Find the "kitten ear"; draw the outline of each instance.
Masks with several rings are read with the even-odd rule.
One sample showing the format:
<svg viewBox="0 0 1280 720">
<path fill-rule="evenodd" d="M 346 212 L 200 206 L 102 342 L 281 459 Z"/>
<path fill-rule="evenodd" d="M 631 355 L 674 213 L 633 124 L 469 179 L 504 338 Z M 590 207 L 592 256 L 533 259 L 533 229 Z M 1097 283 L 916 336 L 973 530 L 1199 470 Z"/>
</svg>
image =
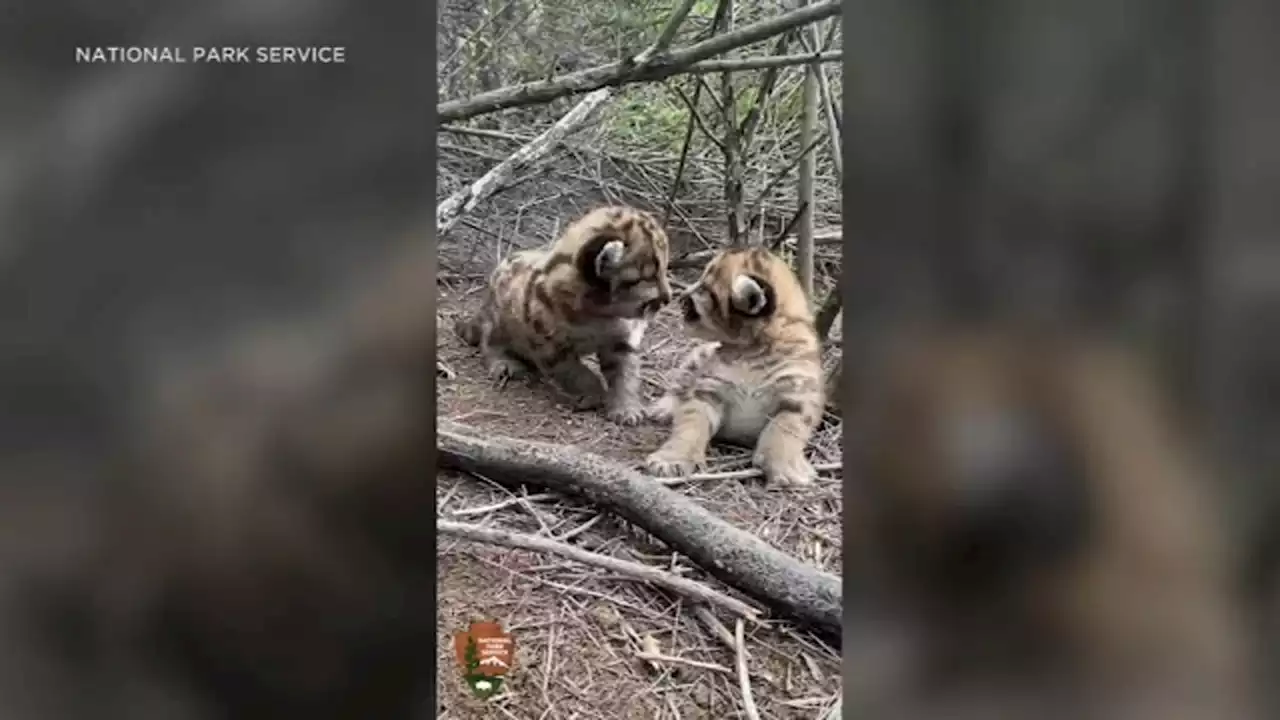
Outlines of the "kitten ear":
<svg viewBox="0 0 1280 720">
<path fill-rule="evenodd" d="M 625 252 L 625 245 L 622 239 L 603 233 L 593 237 L 583 245 L 575 256 L 574 261 L 578 271 L 589 284 L 600 289 L 612 287 L 611 279 L 621 266 Z"/>
<path fill-rule="evenodd" d="M 764 283 L 747 275 L 740 274 L 735 277 L 731 289 L 731 297 L 734 308 L 747 315 L 756 316 L 765 314 L 771 304 L 771 289 Z"/>
<path fill-rule="evenodd" d="M 613 239 L 605 243 L 596 254 L 594 258 L 594 269 L 596 277 L 606 277 L 620 266 L 623 258 L 625 247 L 621 240 Z"/>
</svg>

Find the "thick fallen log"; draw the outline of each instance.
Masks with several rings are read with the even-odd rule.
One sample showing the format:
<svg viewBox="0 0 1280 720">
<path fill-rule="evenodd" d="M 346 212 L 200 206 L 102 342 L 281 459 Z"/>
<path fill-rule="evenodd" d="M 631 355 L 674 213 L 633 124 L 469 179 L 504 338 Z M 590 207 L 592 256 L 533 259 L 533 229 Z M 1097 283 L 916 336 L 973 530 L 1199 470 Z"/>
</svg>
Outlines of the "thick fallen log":
<svg viewBox="0 0 1280 720">
<path fill-rule="evenodd" d="M 437 439 L 441 466 L 479 474 L 502 483 L 538 487 L 582 498 L 630 521 L 690 558 L 706 571 L 777 612 L 810 625 L 838 645 L 843 601 L 840 577 L 806 565 L 750 533 L 729 524 L 701 506 L 626 465 L 604 457 L 549 443 L 480 438 L 459 424 L 440 421 Z"/>
</svg>

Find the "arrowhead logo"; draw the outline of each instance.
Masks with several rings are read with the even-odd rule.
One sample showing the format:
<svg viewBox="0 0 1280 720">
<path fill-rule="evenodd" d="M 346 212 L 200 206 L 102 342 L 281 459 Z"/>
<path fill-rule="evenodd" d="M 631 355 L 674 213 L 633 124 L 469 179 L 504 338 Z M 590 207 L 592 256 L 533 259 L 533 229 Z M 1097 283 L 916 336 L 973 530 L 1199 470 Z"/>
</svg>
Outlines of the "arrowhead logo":
<svg viewBox="0 0 1280 720">
<path fill-rule="evenodd" d="M 504 676 L 513 666 L 515 646 L 513 637 L 503 631 L 497 621 L 473 622 L 467 632 L 455 632 L 455 650 L 464 680 L 478 698 L 485 699 L 500 692 Z"/>
</svg>

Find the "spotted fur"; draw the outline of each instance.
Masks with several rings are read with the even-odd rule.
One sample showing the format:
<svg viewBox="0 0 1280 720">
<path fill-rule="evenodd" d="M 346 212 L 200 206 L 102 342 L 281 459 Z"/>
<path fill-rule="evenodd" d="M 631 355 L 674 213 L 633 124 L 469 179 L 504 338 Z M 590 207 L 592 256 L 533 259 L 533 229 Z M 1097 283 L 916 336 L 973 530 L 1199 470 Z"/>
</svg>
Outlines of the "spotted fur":
<svg viewBox="0 0 1280 720">
<path fill-rule="evenodd" d="M 596 208 L 572 223 L 550 247 L 512 252 L 491 274 L 483 306 L 476 315 L 463 319 L 456 329 L 465 342 L 482 349 L 494 379 L 501 382 L 518 377 L 546 377 L 560 387 L 580 410 L 604 406 L 607 417 L 624 424 L 635 424 L 644 417 L 639 390 L 639 346 L 651 315 L 672 298 L 668 280 L 669 242 L 665 232 L 650 214 L 623 205 Z M 597 355 L 603 380 L 582 361 L 591 354 Z"/>
<path fill-rule="evenodd" d="M 708 342 L 694 350 L 680 369 L 685 377 L 650 409 L 652 418 L 672 423 L 669 439 L 646 459 L 649 473 L 661 476 L 686 475 L 704 462 L 707 445 L 714 439 L 754 448 L 753 464 L 764 472 L 767 481 L 783 485 L 810 484 L 815 474 L 804 451 L 823 414 L 824 392 L 820 347 L 809 303 L 795 275 L 786 262 L 762 248 L 724 250 L 710 261 L 698 282 L 681 299 L 688 332 Z"/>
</svg>

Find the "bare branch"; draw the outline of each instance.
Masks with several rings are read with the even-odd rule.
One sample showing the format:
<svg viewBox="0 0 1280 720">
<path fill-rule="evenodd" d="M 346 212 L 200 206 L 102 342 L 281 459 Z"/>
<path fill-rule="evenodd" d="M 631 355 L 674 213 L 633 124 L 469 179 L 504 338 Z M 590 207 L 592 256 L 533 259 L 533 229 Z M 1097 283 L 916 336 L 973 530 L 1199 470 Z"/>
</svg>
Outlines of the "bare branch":
<svg viewBox="0 0 1280 720">
<path fill-rule="evenodd" d="M 657 55 L 667 49 L 688 14 L 698 0 L 685 0 L 682 4 L 673 11 L 671 16 L 658 37 L 651 46 L 635 58 L 636 65 L 645 66 Z"/>
<path fill-rule="evenodd" d="M 841 226 L 834 226 L 815 231 L 813 237 L 815 246 L 839 244 L 843 241 L 843 231 Z M 782 240 L 782 245 L 792 245 L 797 241 L 793 235 Z"/>
<path fill-rule="evenodd" d="M 714 60 L 703 61 L 690 66 L 684 70 L 684 74 L 707 74 L 728 71 L 744 71 L 764 69 L 774 69 L 817 62 L 824 63 L 837 63 L 842 61 L 843 51 L 832 51 L 813 54 L 797 54 L 764 56 L 753 58 Z"/>
<path fill-rule="evenodd" d="M 739 245 L 744 235 L 745 208 L 743 202 L 744 173 L 743 168 L 743 156 L 746 150 L 738 125 L 736 94 L 731 71 L 721 72 L 721 108 L 724 137 L 720 146 L 724 161 L 723 186 L 729 246 Z M 723 28 L 726 33 L 732 32 L 735 16 L 732 0 L 721 0 L 723 11 Z"/>
<path fill-rule="evenodd" d="M 739 130 L 742 137 L 742 144 L 744 153 L 749 149 L 760 120 L 763 116 L 763 111 L 776 84 L 779 68 L 775 66 L 767 69 L 763 77 L 756 97 L 753 104 Z M 781 56 L 785 51 L 790 40 L 790 33 L 784 33 L 778 40 L 774 49 L 775 56 Z"/>
<path fill-rule="evenodd" d="M 839 127 L 835 114 L 835 103 L 825 69 L 822 65 L 815 63 L 810 66 L 812 72 L 816 73 L 828 135 L 831 144 L 832 160 L 838 182 L 842 183 L 843 172 L 842 163 L 841 139 Z M 811 53 L 816 53 L 817 45 L 811 45 L 801 32 L 801 41 Z M 811 26 L 812 36 L 815 43 L 817 39 L 817 26 Z M 828 36 L 827 40 L 828 44 L 838 23 L 838 19 Z"/>
<path fill-rule="evenodd" d="M 436 519 L 437 532 L 474 541 L 555 554 L 582 563 L 606 569 L 659 586 L 695 601 L 719 606 L 737 615 L 754 620 L 759 620 L 759 611 L 742 601 L 732 598 L 701 584 L 653 567 L 596 553 L 553 539 L 444 519 Z"/>
<path fill-rule="evenodd" d="M 776 251 L 791 234 L 808 209 L 808 204 L 802 201 L 800 206 L 784 228 L 774 239 L 770 241 L 768 246 L 771 251 Z"/>
<path fill-rule="evenodd" d="M 756 201 L 751 208 L 751 222 L 755 222 L 760 215 L 762 206 L 772 190 L 788 176 L 791 171 L 800 163 L 801 159 L 810 154 L 822 139 L 820 136 L 812 140 L 799 154 L 770 181 L 760 193 Z"/>
<path fill-rule="evenodd" d="M 797 227 L 796 262 L 799 280 L 806 295 L 812 303 L 814 291 L 814 254 L 812 209 L 814 202 L 814 185 L 816 166 L 814 153 L 805 153 L 801 158 L 798 168 L 797 199 L 800 219 Z M 820 66 L 810 65 L 806 69 L 803 87 L 802 112 L 800 143 L 806 145 L 812 143 L 816 136 L 819 89 L 817 75 Z M 800 34 L 803 42 L 806 34 L 803 30 Z"/>
<path fill-rule="evenodd" d="M 825 342 L 829 335 L 835 319 L 841 310 L 842 298 L 838 284 L 829 293 L 818 313 L 815 323 L 820 341 Z"/>
<path fill-rule="evenodd" d="M 696 76 L 696 81 L 713 103 L 717 111 L 723 114 L 724 108 L 724 101 L 718 96 L 714 90 L 701 75 Z"/>
<path fill-rule="evenodd" d="M 838 14 L 841 8 L 840 0 L 824 0 L 735 30 L 651 59 L 648 65 L 637 71 L 634 59 L 611 63 L 551 79 L 510 86 L 479 94 L 471 98 L 440 103 L 437 107 L 438 121 L 448 122 L 509 108 L 545 103 L 560 97 L 630 83 L 660 80 L 684 72 L 694 63 L 720 55 L 728 51 L 767 39 L 788 30 Z"/>
<path fill-rule="evenodd" d="M 521 148 L 470 186 L 460 190 L 437 207 L 437 232 L 442 233 L 451 228 L 461 213 L 469 211 L 491 194 L 521 166 L 545 154 L 565 136 L 589 117 L 592 111 L 610 97 L 612 91 L 607 88 L 600 88 L 582 100 L 556 124 Z M 697 0 L 685 0 L 675 11 L 653 45 L 631 60 L 630 65 L 634 70 L 643 70 L 656 55 L 665 49 Z"/>
<path fill-rule="evenodd" d="M 723 151 L 724 151 L 724 146 L 720 139 L 710 132 L 696 105 L 696 100 L 692 100 L 677 86 L 671 86 L 671 88 L 685 104 L 689 111 L 691 119 L 706 138 Z M 695 91 L 695 98 L 699 95 Z"/>
<path fill-rule="evenodd" d="M 584 122 L 597 107 L 610 98 L 612 92 L 609 88 L 602 88 L 586 97 L 554 125 L 526 144 L 471 185 L 463 188 L 438 205 L 436 214 L 437 232 L 443 233 L 451 229 L 460 215 L 473 209 L 479 203 L 494 193 L 501 184 L 510 179 L 517 169 L 542 156 L 568 134 Z"/>
<path fill-rule="evenodd" d="M 667 223 L 683 178 L 686 167 L 694 129 L 697 118 L 693 110 L 697 105 L 702 85 L 695 86 L 693 101 L 687 104 L 691 110 L 682 145 L 677 168 L 664 209 L 663 224 Z"/>
</svg>

